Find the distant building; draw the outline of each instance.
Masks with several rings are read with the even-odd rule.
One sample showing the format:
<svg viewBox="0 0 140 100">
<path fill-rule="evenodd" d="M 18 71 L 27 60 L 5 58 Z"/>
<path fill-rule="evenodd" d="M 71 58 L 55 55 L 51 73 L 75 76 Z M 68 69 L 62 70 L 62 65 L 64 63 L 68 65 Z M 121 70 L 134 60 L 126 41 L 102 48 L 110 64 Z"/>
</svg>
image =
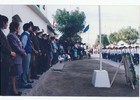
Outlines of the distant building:
<svg viewBox="0 0 140 100">
<path fill-rule="evenodd" d="M 39 26 L 40 30 L 42 30 L 43 28 L 44 32 L 46 32 L 53 35 L 53 34 L 52 30 L 48 29 L 47 25 L 48 26 L 52 27 L 52 26 L 48 19 L 47 18 L 47 9 L 46 7 L 48 6 L 44 5 L 0 5 L 0 14 L 7 16 L 9 20 L 9 24 L 13 19 L 18 21 L 20 23 L 21 29 L 20 31 L 22 32 L 23 31 L 22 27 L 24 23 L 28 23 L 28 22 L 32 21 L 34 25 Z M 9 30 L 8 28 L 5 33 L 8 34 Z"/>
</svg>

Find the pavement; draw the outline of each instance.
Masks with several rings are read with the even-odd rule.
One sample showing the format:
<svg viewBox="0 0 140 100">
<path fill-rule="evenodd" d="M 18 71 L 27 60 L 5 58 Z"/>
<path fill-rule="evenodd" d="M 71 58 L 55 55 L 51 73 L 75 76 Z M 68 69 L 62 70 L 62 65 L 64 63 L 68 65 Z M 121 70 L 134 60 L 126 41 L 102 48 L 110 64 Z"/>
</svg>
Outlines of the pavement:
<svg viewBox="0 0 140 100">
<path fill-rule="evenodd" d="M 64 63 L 58 63 L 55 65 L 42 75 L 40 76 L 39 80 L 36 80 L 33 84 L 33 88 L 31 89 L 26 89 L 22 90 L 23 92 L 22 96 L 67 96 L 76 96 L 100 97 L 139 97 L 139 79 L 138 82 L 135 86 L 135 89 L 131 89 L 133 88 L 128 84 L 126 84 L 125 72 L 122 66 L 121 68 L 120 68 L 114 82 L 110 88 L 98 88 L 93 86 L 92 83 L 93 71 L 95 70 L 99 70 L 99 60 L 98 55 L 94 55 L 93 54 L 92 59 L 86 59 L 73 61 L 69 61 Z M 109 78 L 110 82 L 111 82 L 116 71 L 118 67 L 118 64 L 116 63 L 110 62 L 112 61 L 103 60 L 103 70 L 107 70 L 109 75 Z"/>
<path fill-rule="evenodd" d="M 51 67 L 51 70 L 54 71 L 63 71 L 64 63 L 60 63 L 58 62 L 57 64 Z"/>
</svg>

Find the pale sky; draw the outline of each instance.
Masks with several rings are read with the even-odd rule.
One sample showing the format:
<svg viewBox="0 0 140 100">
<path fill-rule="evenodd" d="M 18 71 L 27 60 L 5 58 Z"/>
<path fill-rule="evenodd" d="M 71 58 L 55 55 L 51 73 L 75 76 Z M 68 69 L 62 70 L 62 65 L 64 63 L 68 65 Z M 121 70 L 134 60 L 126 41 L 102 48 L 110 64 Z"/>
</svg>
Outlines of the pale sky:
<svg viewBox="0 0 140 100">
<path fill-rule="evenodd" d="M 114 32 L 119 30 L 120 29 L 124 27 L 125 29 L 128 25 L 129 26 L 138 30 L 138 28 L 140 20 L 140 7 L 135 5 L 136 6 L 128 5 L 118 5 L 120 6 L 110 5 L 111 6 L 103 5 L 105 6 L 101 6 L 101 19 L 102 25 L 101 23 L 102 29 L 102 33 L 110 34 L 110 32 Z M 96 39 L 98 34 L 99 34 L 99 31 L 98 26 L 99 28 L 98 19 L 98 6 L 92 5 L 48 5 L 47 8 L 47 16 L 51 23 L 52 23 L 53 18 L 52 15 L 55 14 L 57 8 L 58 9 L 64 9 L 64 8 L 69 11 L 71 10 L 75 10 L 78 6 L 80 11 L 84 11 L 84 12 L 86 16 L 86 25 L 89 24 L 90 26 L 89 30 L 86 33 L 82 34 L 83 42 L 84 42 L 88 43 L 93 44 Z"/>
<path fill-rule="evenodd" d="M 80 11 L 84 11 L 86 16 L 86 23 L 90 25 L 90 28 L 88 32 L 82 35 L 83 39 L 83 41 L 89 43 L 93 44 L 96 39 L 98 34 L 99 34 L 98 23 L 98 6 L 96 5 L 103 5 L 101 6 L 102 28 L 102 33 L 104 33 L 108 34 L 111 32 L 117 31 L 123 27 L 131 26 L 133 28 L 138 29 L 140 22 L 140 0 L 3 0 L 0 4 L 15 4 L 13 5 L 20 4 L 25 5 L 27 4 L 34 5 L 38 4 L 43 5 L 47 5 L 48 12 L 48 16 L 47 16 L 51 23 L 52 23 L 52 14 L 55 14 L 56 10 L 57 9 L 61 9 L 65 8 L 68 10 L 72 10 L 77 8 L 75 7 L 79 7 Z"/>
</svg>

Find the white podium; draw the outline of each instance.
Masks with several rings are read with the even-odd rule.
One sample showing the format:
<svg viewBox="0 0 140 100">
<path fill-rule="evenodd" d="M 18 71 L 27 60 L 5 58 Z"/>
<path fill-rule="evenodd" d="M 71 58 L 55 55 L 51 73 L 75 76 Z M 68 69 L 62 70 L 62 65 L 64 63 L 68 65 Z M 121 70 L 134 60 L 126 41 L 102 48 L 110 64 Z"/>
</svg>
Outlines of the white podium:
<svg viewBox="0 0 140 100">
<path fill-rule="evenodd" d="M 108 73 L 106 70 L 94 70 L 93 73 L 92 80 L 92 84 L 96 87 L 103 87 L 110 88 L 110 83 Z"/>
</svg>

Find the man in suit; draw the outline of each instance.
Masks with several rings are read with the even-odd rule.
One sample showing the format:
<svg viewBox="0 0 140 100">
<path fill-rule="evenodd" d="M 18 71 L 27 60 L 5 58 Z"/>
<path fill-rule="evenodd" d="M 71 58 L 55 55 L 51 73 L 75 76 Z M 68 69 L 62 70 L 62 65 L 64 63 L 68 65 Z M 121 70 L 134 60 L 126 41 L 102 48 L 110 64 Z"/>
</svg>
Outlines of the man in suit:
<svg viewBox="0 0 140 100">
<path fill-rule="evenodd" d="M 52 60 L 53 56 L 52 58 L 53 54 L 53 47 L 50 39 L 50 35 L 48 34 L 47 33 L 46 40 L 46 45 L 45 43 L 46 48 L 47 60 L 47 71 L 51 66 Z"/>
<path fill-rule="evenodd" d="M 7 95 L 8 86 L 9 80 L 9 69 L 11 65 L 12 67 L 12 59 L 10 62 L 11 56 L 14 57 L 16 56 L 16 54 L 14 51 L 13 53 L 7 39 L 6 38 L 6 37 L 4 33 L 4 29 L 6 29 L 8 25 L 8 18 L 6 16 L 0 15 L 0 48 L 1 52 L 0 59 L 1 67 L 0 65 L 1 70 L 0 68 L 1 71 L 0 78 L 1 76 L 0 87 L 1 92 L 0 90 L 0 95 Z"/>
<path fill-rule="evenodd" d="M 31 48 L 33 49 L 32 56 L 31 67 L 32 65 L 31 70 L 31 78 L 34 79 L 38 79 L 39 77 L 37 75 L 37 67 L 39 67 L 38 64 L 38 55 L 40 50 L 39 46 L 39 42 L 37 37 L 36 34 L 38 31 L 39 30 L 37 26 L 33 26 L 33 28 L 31 34 L 31 39 L 33 47 Z"/>
<path fill-rule="evenodd" d="M 39 49 L 40 47 L 38 58 L 38 72 L 36 73 L 41 74 L 43 73 L 42 66 L 43 68 L 43 52 L 42 54 L 43 46 L 43 41 L 42 34 L 43 32 L 42 31 L 38 31 L 37 34 L 37 38 L 39 42 Z"/>
</svg>

